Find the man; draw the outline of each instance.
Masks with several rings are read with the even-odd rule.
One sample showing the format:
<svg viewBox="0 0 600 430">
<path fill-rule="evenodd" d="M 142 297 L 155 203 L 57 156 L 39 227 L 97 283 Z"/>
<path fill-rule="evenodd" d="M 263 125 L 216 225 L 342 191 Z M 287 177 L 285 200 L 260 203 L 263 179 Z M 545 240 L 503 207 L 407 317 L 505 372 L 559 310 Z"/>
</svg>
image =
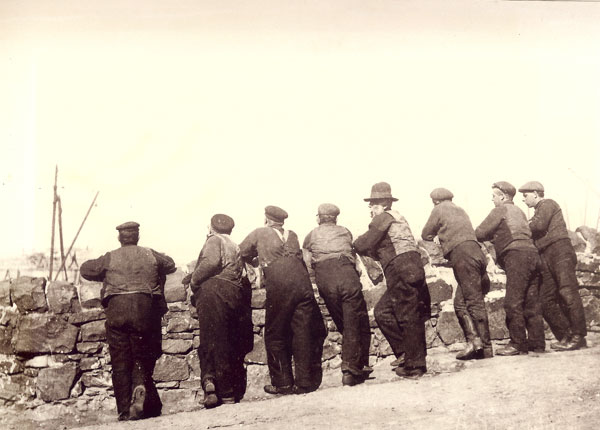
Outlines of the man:
<svg viewBox="0 0 600 430">
<path fill-rule="evenodd" d="M 513 198 L 517 189 L 505 180 L 492 184 L 492 200 L 495 207 L 474 232 L 479 241 L 491 240 L 494 245 L 498 264 L 506 272 L 506 292 L 504 306 L 506 314 L 506 322 L 511 340 L 504 348 L 497 350 L 495 354 L 504 356 L 511 355 L 528 354 L 528 351 L 543 352 L 545 347 L 544 327 L 538 295 L 540 274 L 539 269 L 540 260 L 532 239 L 530 230 L 524 212 L 513 204 Z"/>
<path fill-rule="evenodd" d="M 368 368 L 369 352 L 371 335 L 366 303 L 363 296 L 360 278 L 356 270 L 355 256 L 352 249 L 352 236 L 349 230 L 337 224 L 337 217 L 341 211 L 334 204 L 324 203 L 318 207 L 317 221 L 319 225 L 308 234 L 303 242 L 306 264 L 313 268 L 319 293 L 339 331 L 343 334 L 342 353 L 342 384 L 352 386 L 363 382 L 372 369 Z"/>
<path fill-rule="evenodd" d="M 287 211 L 275 206 L 266 206 L 265 211 L 265 226 L 252 231 L 240 244 L 241 257 L 250 264 L 256 256 L 264 275 L 264 281 L 266 289 L 265 344 L 271 384 L 264 387 L 265 392 L 272 394 L 297 394 L 310 392 L 319 388 L 322 378 L 321 360 L 326 330 L 320 310 L 315 299 L 308 271 L 303 261 L 297 235 L 292 231 L 283 229 L 284 220 L 288 217 Z M 295 373 L 292 370 L 292 356 L 294 360 Z"/>
<path fill-rule="evenodd" d="M 426 372 L 426 349 L 424 321 L 430 317 L 430 299 L 420 254 L 408 223 L 397 211 L 391 209 L 392 203 L 399 199 L 392 197 L 390 185 L 384 181 L 372 186 L 371 196 L 363 200 L 369 202 L 372 220 L 367 232 L 356 239 L 353 245 L 356 251 L 361 254 L 366 254 L 379 261 L 383 268 L 387 286 L 387 290 L 375 307 L 375 318 L 383 334 L 389 343 L 398 360 L 404 352 L 404 366 L 400 366 L 395 369 L 396 374 L 401 377 L 418 378 Z"/>
<path fill-rule="evenodd" d="M 87 280 L 104 282 L 101 292 L 102 305 L 106 308 L 106 333 L 112 367 L 112 379 L 119 420 L 133 420 L 160 415 L 162 405 L 152 378 L 155 361 L 161 353 L 157 353 L 157 322 L 163 314 L 157 314 L 157 309 L 166 309 L 162 288 L 167 275 L 177 270 L 172 259 L 149 248 L 137 246 L 139 239 L 139 224 L 135 222 L 127 222 L 116 227 L 119 233 L 118 237 L 121 247 L 107 253 L 98 259 L 85 261 L 80 268 L 81 275 Z"/>
<path fill-rule="evenodd" d="M 470 220 L 465 211 L 452 202 L 453 196 L 452 192 L 444 188 L 436 188 L 430 194 L 434 207 L 421 235 L 424 240 L 432 241 L 437 236 L 445 257 L 451 264 L 458 284 L 454 300 L 454 309 L 467 341 L 467 345 L 465 349 L 457 354 L 456 359 L 466 360 L 492 357 L 493 353 L 490 336 L 487 311 L 485 307 L 484 296 L 489 291 L 490 283 L 487 273 L 487 260 L 478 243 Z"/>
<path fill-rule="evenodd" d="M 529 222 L 535 244 L 539 251 L 542 262 L 542 284 L 540 292 L 542 305 L 543 315 L 558 342 L 551 343 L 551 348 L 560 351 L 573 350 L 588 346 L 585 338 L 587 334 L 585 316 L 581 299 L 578 290 L 578 283 L 575 272 L 577 257 L 570 240 L 560 206 L 553 200 L 544 198 L 544 188 L 542 184 L 536 181 L 530 181 L 519 188 L 519 192 L 523 193 L 523 200 L 528 207 L 535 209 L 535 213 Z"/>
<path fill-rule="evenodd" d="M 200 344 L 198 348 L 205 408 L 212 408 L 222 404 L 230 404 L 240 401 L 246 390 L 246 371 L 243 360 L 246 354 L 252 350 L 253 340 L 250 299 L 251 295 L 250 286 L 243 275 L 243 268 L 239 247 L 231 240 L 230 235 L 234 225 L 234 219 L 224 214 L 216 214 L 211 218 L 208 236 L 199 256 L 191 278 L 192 299 L 197 311 L 200 333 Z"/>
</svg>

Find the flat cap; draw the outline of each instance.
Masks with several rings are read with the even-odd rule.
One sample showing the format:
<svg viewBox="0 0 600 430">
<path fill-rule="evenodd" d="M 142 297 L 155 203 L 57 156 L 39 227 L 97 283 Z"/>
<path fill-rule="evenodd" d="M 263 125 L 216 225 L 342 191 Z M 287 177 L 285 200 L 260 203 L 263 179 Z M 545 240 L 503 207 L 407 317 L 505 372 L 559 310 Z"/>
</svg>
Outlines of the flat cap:
<svg viewBox="0 0 600 430">
<path fill-rule="evenodd" d="M 452 192 L 445 188 L 436 188 L 430 193 L 430 197 L 434 200 L 442 201 L 445 200 L 451 200 L 454 196 Z"/>
<path fill-rule="evenodd" d="M 215 214 L 211 219 L 211 227 L 219 233 L 230 234 L 235 224 L 233 219 L 227 215 L 223 214 Z"/>
<path fill-rule="evenodd" d="M 139 223 L 131 221 L 118 225 L 116 228 L 118 231 L 125 230 L 138 230 L 140 225 Z"/>
<path fill-rule="evenodd" d="M 530 191 L 544 192 L 544 188 L 542 184 L 540 182 L 536 181 L 529 181 L 523 185 L 517 190 L 520 192 L 532 192 Z"/>
<path fill-rule="evenodd" d="M 505 181 L 499 181 L 492 184 L 492 188 L 497 188 L 501 190 L 504 193 L 513 198 L 516 193 L 516 188 L 511 184 Z"/>
<path fill-rule="evenodd" d="M 340 214 L 340 210 L 336 205 L 329 203 L 324 203 L 318 206 L 318 215 L 322 215 L 337 216 Z"/>
<path fill-rule="evenodd" d="M 273 221 L 282 222 L 288 217 L 288 213 L 284 210 L 276 206 L 271 206 L 271 205 L 265 207 L 265 216 Z"/>
</svg>

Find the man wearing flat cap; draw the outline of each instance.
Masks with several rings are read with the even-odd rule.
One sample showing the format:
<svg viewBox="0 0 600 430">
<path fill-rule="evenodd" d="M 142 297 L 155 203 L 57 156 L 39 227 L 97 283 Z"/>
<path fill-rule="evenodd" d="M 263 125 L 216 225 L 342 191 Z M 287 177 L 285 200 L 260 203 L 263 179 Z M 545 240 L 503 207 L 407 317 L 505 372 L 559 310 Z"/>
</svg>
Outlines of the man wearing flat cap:
<svg viewBox="0 0 600 430">
<path fill-rule="evenodd" d="M 251 318 L 251 287 L 243 273 L 244 268 L 238 246 L 230 237 L 235 221 L 226 214 L 216 214 L 211 219 L 207 239 L 200 253 L 191 278 L 192 301 L 196 308 L 199 322 L 200 340 L 198 349 L 205 408 L 211 408 L 224 404 L 238 403 L 246 392 L 246 370 L 244 366 L 244 357 L 253 348 L 253 336 Z"/>
<path fill-rule="evenodd" d="M 523 201 L 529 207 L 536 210 L 529 222 L 535 244 L 539 251 L 542 262 L 542 285 L 540 291 L 543 315 L 558 342 L 551 343 L 551 348 L 560 351 L 573 350 L 588 346 L 585 338 L 587 334 L 585 316 L 581 299 L 578 291 L 579 287 L 575 272 L 577 261 L 577 257 L 569 237 L 565 221 L 560 206 L 553 200 L 544 198 L 544 188 L 542 184 L 536 181 L 531 181 L 519 188 L 519 192 L 523 193 Z"/>
<path fill-rule="evenodd" d="M 173 273 L 176 269 L 174 261 L 169 257 L 152 249 L 138 246 L 139 234 L 139 223 L 127 222 L 116 227 L 121 247 L 107 253 L 98 259 L 85 261 L 80 268 L 81 276 L 88 280 L 102 282 L 101 298 L 106 314 L 106 334 L 112 366 L 112 379 L 119 420 L 133 420 L 160 415 L 162 405 L 152 378 L 152 374 L 156 360 L 160 354 L 160 320 L 166 308 L 163 291 L 167 274 Z"/>
<path fill-rule="evenodd" d="M 375 307 L 374 312 L 378 325 L 391 347 L 398 360 L 404 353 L 404 363 L 398 362 L 399 367 L 394 370 L 399 377 L 418 378 L 426 372 L 425 320 L 430 317 L 430 298 L 420 254 L 407 221 L 396 211 L 391 209 L 392 203 L 397 200 L 391 193 L 391 186 L 385 182 L 374 184 L 371 190 L 371 196 L 365 199 L 369 204 L 372 219 L 367 232 L 357 238 L 353 245 L 357 253 L 370 256 L 381 263 L 388 288 Z"/>
<path fill-rule="evenodd" d="M 283 229 L 284 221 L 288 216 L 287 212 L 277 206 L 266 206 L 265 211 L 265 226 L 252 231 L 240 244 L 241 255 L 245 262 L 251 263 L 256 256 L 263 272 L 266 291 L 266 300 L 265 333 L 264 338 L 271 383 L 264 387 L 265 392 L 272 394 L 300 394 L 316 390 L 320 385 L 322 378 L 322 368 L 321 361 L 326 330 L 321 313 L 315 298 L 309 274 L 304 262 L 296 233 Z M 292 356 L 294 364 L 294 371 L 292 371 Z"/>
<path fill-rule="evenodd" d="M 340 212 L 338 207 L 329 203 L 323 203 L 318 208 L 317 221 L 319 225 L 308 234 L 303 243 L 306 263 L 314 269 L 316 282 L 320 296 L 323 300 L 338 330 L 343 334 L 342 349 L 342 384 L 351 386 L 362 383 L 372 370 L 368 365 L 370 342 L 371 336 L 366 303 L 364 299 L 359 275 L 356 269 L 356 261 L 352 246 L 352 235 L 347 228 L 337 225 L 337 217 Z"/>
<path fill-rule="evenodd" d="M 512 201 L 517 189 L 508 182 L 501 181 L 492 184 L 492 200 L 495 207 L 475 230 L 477 239 L 481 241 L 491 240 L 494 245 L 498 264 L 506 272 L 506 292 L 504 306 L 510 338 L 509 344 L 496 351 L 496 355 L 526 355 L 529 351 L 540 352 L 545 351 L 545 340 L 539 293 L 540 274 L 539 269 L 540 261 L 525 214 Z"/>
<path fill-rule="evenodd" d="M 467 343 L 466 348 L 457 354 L 455 358 L 465 360 L 472 359 L 489 358 L 493 356 L 487 312 L 485 307 L 484 296 L 489 292 L 490 282 L 487 273 L 487 260 L 476 238 L 470 219 L 464 210 L 452 202 L 453 194 L 445 188 L 436 188 L 430 194 L 434 207 L 428 220 L 422 231 L 422 239 L 432 241 L 437 235 L 445 258 L 451 263 L 458 286 L 454 298 L 454 307 L 457 318 L 463 330 Z"/>
</svg>

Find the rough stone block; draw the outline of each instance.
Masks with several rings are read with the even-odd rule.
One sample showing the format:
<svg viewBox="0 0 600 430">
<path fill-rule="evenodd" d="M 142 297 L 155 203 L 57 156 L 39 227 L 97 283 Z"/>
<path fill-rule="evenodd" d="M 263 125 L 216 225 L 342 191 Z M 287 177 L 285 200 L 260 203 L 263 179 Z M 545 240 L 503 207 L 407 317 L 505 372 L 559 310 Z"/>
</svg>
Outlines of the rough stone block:
<svg viewBox="0 0 600 430">
<path fill-rule="evenodd" d="M 12 302 L 15 303 L 19 311 L 23 313 L 32 312 L 44 312 L 48 309 L 46 299 L 45 290 L 46 278 L 35 278 L 27 276 L 23 276 L 13 281 L 10 286 L 10 294 Z"/>
<path fill-rule="evenodd" d="M 372 310 L 382 297 L 386 290 L 386 285 L 378 285 L 370 288 L 363 288 L 363 294 L 364 298 L 367 305 L 367 310 Z"/>
<path fill-rule="evenodd" d="M 198 401 L 196 398 L 196 391 L 192 390 L 180 389 L 178 390 L 161 390 L 159 394 L 163 405 L 163 414 L 171 414 L 184 411 L 189 411 L 197 409 Z"/>
<path fill-rule="evenodd" d="M 190 331 L 192 328 L 193 320 L 189 314 L 183 314 L 168 319 L 167 330 L 168 333 L 178 333 Z"/>
<path fill-rule="evenodd" d="M 266 289 L 264 288 L 259 288 L 261 289 L 256 289 L 252 290 L 251 308 L 255 309 L 262 309 L 265 307 L 266 297 Z"/>
<path fill-rule="evenodd" d="M 596 229 L 586 226 L 581 226 L 576 229 L 576 233 L 580 234 L 586 243 L 585 251 L 594 253 L 600 245 L 600 233 Z M 573 238 L 571 238 L 572 242 L 573 242 Z M 574 247 L 575 247 L 575 243 L 573 243 Z"/>
<path fill-rule="evenodd" d="M 429 257 L 429 263 L 435 266 L 448 266 L 449 262 L 444 258 L 443 253 L 441 246 L 432 241 L 418 240 L 418 247 L 425 251 L 427 256 Z"/>
<path fill-rule="evenodd" d="M 19 314 L 17 310 L 13 308 L 0 308 L 0 326 L 15 327 L 18 320 Z"/>
<path fill-rule="evenodd" d="M 436 328 L 440 338 L 447 345 L 458 342 L 464 342 L 465 340 L 464 335 L 454 311 L 447 310 L 443 310 L 439 315 L 437 322 Z"/>
<path fill-rule="evenodd" d="M 177 302 L 182 302 L 186 301 L 187 297 L 187 291 L 185 287 L 181 282 L 186 275 L 181 269 L 177 269 L 177 271 L 171 274 L 167 275 L 164 291 L 165 298 L 168 303 Z"/>
<path fill-rule="evenodd" d="M 14 356 L 0 355 L 0 374 L 10 375 L 19 373 L 23 372 L 24 368 L 23 363 Z"/>
<path fill-rule="evenodd" d="M 600 259 L 596 256 L 588 256 L 578 255 L 578 260 L 576 268 L 577 271 L 592 272 L 600 273 Z"/>
<path fill-rule="evenodd" d="M 375 285 L 379 284 L 384 278 L 384 273 L 380 263 L 368 256 L 359 256 L 360 261 L 359 264 L 361 263 L 365 273 L 367 275 L 369 282 Z"/>
<path fill-rule="evenodd" d="M 434 278 L 429 280 L 428 278 L 427 283 L 432 303 L 439 303 L 448 300 L 452 299 L 453 290 L 452 285 L 442 278 Z"/>
<path fill-rule="evenodd" d="M 80 328 L 81 332 L 81 340 L 85 342 L 93 342 L 102 341 L 106 339 L 105 321 L 100 320 L 83 324 Z"/>
<path fill-rule="evenodd" d="M 60 314 L 70 312 L 77 312 L 81 310 L 76 287 L 70 283 L 62 281 L 56 281 L 54 282 L 49 282 L 47 286 L 46 292 L 49 310 L 54 313 Z"/>
<path fill-rule="evenodd" d="M 47 355 L 40 355 L 42 356 L 37 356 L 27 361 L 23 364 L 27 367 L 38 368 L 44 368 L 48 367 L 49 363 L 49 356 Z"/>
<path fill-rule="evenodd" d="M 592 288 L 596 288 L 596 289 L 600 288 L 600 272 L 586 272 L 580 271 L 582 272 L 577 272 L 577 277 L 578 283 L 580 287 Z"/>
<path fill-rule="evenodd" d="M 491 338 L 497 340 L 505 339 L 509 337 L 508 329 L 506 326 L 506 315 L 503 306 L 504 302 L 504 298 L 502 297 L 487 301 L 486 299 L 486 307 L 488 314 L 490 333 Z"/>
<path fill-rule="evenodd" d="M 256 335 L 254 337 L 254 347 L 252 351 L 246 355 L 245 360 L 246 363 L 261 364 L 267 364 L 267 356 L 263 337 Z"/>
<path fill-rule="evenodd" d="M 34 378 L 24 374 L 6 375 L 0 374 L 0 401 L 3 401 L 9 404 L 26 402 L 32 400 L 35 394 L 35 387 Z"/>
<path fill-rule="evenodd" d="M 575 232 L 569 230 L 568 232 L 569 240 L 570 238 L 572 244 L 575 251 L 576 252 L 586 252 L 587 244 L 586 240 Z"/>
<path fill-rule="evenodd" d="M 95 370 L 99 369 L 101 364 L 98 358 L 94 357 L 85 357 L 87 358 L 82 358 L 80 362 L 80 368 L 82 371 L 86 371 Z"/>
<path fill-rule="evenodd" d="M 437 326 L 437 319 L 430 319 L 425 322 L 425 326 L 426 344 L 427 348 L 431 348 L 434 344 L 436 340 L 438 340 L 437 328 L 435 327 L 434 322 Z"/>
<path fill-rule="evenodd" d="M 103 286 L 100 282 L 83 281 L 79 288 L 79 295 L 81 307 L 86 309 L 95 308 L 101 308 L 101 297 Z"/>
<path fill-rule="evenodd" d="M 78 333 L 79 329 L 57 316 L 44 314 L 30 314 L 22 316 L 19 320 L 17 327 L 16 334 L 13 340 L 13 347 L 16 353 L 21 354 L 60 353 L 68 353 L 73 351 Z"/>
<path fill-rule="evenodd" d="M 326 341 L 324 345 L 322 357 L 322 360 L 325 361 L 329 360 L 341 353 L 341 346 L 338 344 L 334 342 Z"/>
<path fill-rule="evenodd" d="M 78 371 L 76 363 L 67 363 L 60 367 L 47 368 L 40 370 L 36 382 L 37 388 L 41 397 L 44 401 L 49 402 L 68 398 L 75 381 Z"/>
<path fill-rule="evenodd" d="M 12 341 L 14 330 L 11 326 L 8 327 L 0 326 L 0 354 L 12 355 L 14 353 L 11 341 Z"/>
<path fill-rule="evenodd" d="M 587 295 L 589 296 L 582 297 L 582 299 L 587 326 L 590 327 L 600 325 L 600 299 L 599 299 L 592 295 Z"/>
<path fill-rule="evenodd" d="M 102 349 L 103 345 L 103 343 L 99 342 L 80 342 L 76 344 L 76 348 L 79 353 L 86 354 L 94 354 L 98 352 Z"/>
<path fill-rule="evenodd" d="M 188 365 L 191 370 L 191 377 L 195 377 L 200 378 L 201 374 L 199 359 L 198 355 L 195 349 L 193 351 L 188 354 L 187 354 L 185 358 Z"/>
<path fill-rule="evenodd" d="M 162 351 L 167 354 L 184 354 L 188 352 L 192 349 L 193 344 L 192 340 L 176 339 L 163 339 L 162 344 Z"/>
<path fill-rule="evenodd" d="M 81 377 L 81 381 L 85 387 L 108 388 L 112 387 L 112 380 L 110 371 L 100 370 L 94 370 L 89 372 L 84 372 Z"/>
<path fill-rule="evenodd" d="M 74 313 L 68 316 L 68 323 L 78 326 L 93 321 L 103 320 L 106 318 L 104 310 L 95 308 L 97 309 L 87 309 L 80 312 Z"/>
<path fill-rule="evenodd" d="M 155 381 L 163 382 L 174 381 L 179 381 L 188 379 L 189 375 L 189 370 L 187 362 L 185 359 L 180 358 L 170 355 L 162 355 L 157 362 L 155 368 L 153 376 Z"/>
<path fill-rule="evenodd" d="M 12 302 L 10 296 L 10 288 L 11 284 L 10 280 L 2 280 L 4 281 L 0 281 L 0 306 L 4 306 L 8 307 L 12 306 Z"/>
<path fill-rule="evenodd" d="M 252 310 L 252 324 L 255 326 L 264 326 L 265 324 L 265 320 L 266 310 L 262 309 L 254 309 L 256 310 Z"/>
</svg>

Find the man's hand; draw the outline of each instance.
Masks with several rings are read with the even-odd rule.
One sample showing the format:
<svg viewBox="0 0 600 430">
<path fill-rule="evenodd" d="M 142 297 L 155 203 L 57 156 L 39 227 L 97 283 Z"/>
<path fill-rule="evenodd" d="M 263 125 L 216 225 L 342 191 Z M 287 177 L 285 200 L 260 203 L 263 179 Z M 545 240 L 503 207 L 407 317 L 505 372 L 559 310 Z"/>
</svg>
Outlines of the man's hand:
<svg viewBox="0 0 600 430">
<path fill-rule="evenodd" d="M 183 278 L 181 282 L 183 285 L 187 285 L 190 284 L 192 278 L 192 274 L 190 273 Z"/>
</svg>

